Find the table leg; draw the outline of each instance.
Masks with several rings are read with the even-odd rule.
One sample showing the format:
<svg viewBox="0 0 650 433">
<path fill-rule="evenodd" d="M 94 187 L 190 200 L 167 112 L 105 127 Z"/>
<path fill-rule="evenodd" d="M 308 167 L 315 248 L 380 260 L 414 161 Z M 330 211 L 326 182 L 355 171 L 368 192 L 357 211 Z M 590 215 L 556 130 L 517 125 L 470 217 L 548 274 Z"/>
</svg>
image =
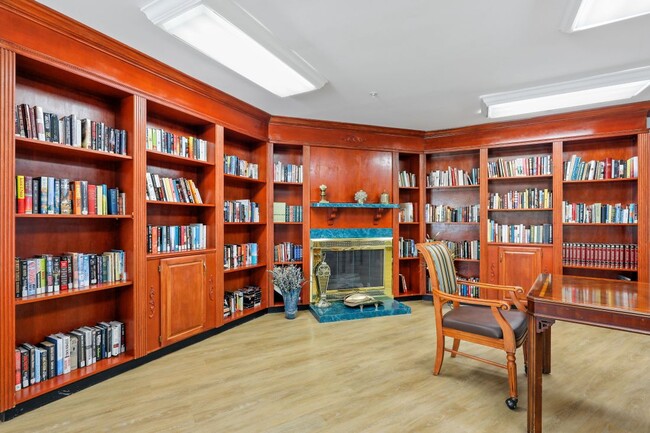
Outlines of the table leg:
<svg viewBox="0 0 650 433">
<path fill-rule="evenodd" d="M 554 322 L 545 321 L 535 318 L 533 314 L 528 314 L 528 327 L 529 331 L 528 338 L 528 398 L 527 421 L 527 433 L 542 433 L 542 372 L 547 367 L 550 372 L 550 356 L 546 359 L 545 349 L 550 349 L 550 325 Z M 548 360 L 548 365 L 544 365 L 546 360 Z"/>
</svg>

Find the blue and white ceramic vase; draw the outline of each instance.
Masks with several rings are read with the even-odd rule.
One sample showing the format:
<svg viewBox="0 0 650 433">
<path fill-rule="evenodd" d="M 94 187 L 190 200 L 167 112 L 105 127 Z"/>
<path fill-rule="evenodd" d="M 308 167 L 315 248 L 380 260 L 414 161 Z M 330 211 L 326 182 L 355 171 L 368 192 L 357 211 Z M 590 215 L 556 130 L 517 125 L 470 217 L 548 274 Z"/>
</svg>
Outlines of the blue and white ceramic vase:
<svg viewBox="0 0 650 433">
<path fill-rule="evenodd" d="M 298 306 L 298 299 L 300 295 L 300 288 L 296 289 L 283 291 L 283 295 L 285 314 L 285 319 L 293 319 L 296 317 Z"/>
</svg>

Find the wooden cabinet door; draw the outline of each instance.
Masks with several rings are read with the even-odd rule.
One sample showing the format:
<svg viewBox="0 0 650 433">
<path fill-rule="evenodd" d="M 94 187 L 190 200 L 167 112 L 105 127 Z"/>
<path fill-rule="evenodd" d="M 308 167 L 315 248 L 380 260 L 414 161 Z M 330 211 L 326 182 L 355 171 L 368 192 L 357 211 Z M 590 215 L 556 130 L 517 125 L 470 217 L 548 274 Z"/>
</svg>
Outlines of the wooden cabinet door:
<svg viewBox="0 0 650 433">
<path fill-rule="evenodd" d="M 149 260 L 147 263 L 147 282 L 146 287 L 147 291 L 146 312 L 146 354 L 150 353 L 160 348 L 162 340 L 161 337 L 161 322 L 160 317 L 161 307 L 160 284 L 160 276 L 159 272 L 160 260 Z"/>
<path fill-rule="evenodd" d="M 205 255 L 174 258 L 161 260 L 160 278 L 161 290 L 161 341 L 163 347 L 203 331 L 206 327 L 206 300 L 207 296 L 206 271 L 206 259 Z"/>
<path fill-rule="evenodd" d="M 543 269 L 543 257 L 544 259 L 543 249 L 539 247 L 524 247 L 500 246 L 498 252 L 499 267 L 498 278 L 498 284 L 521 286 L 526 293 Z"/>
</svg>

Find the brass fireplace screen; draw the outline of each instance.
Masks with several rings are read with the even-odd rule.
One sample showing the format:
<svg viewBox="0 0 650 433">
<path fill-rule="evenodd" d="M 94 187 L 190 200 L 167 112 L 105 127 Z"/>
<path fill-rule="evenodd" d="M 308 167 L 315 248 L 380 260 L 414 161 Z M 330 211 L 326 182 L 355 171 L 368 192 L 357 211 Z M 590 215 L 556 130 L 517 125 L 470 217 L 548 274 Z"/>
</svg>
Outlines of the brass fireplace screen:
<svg viewBox="0 0 650 433">
<path fill-rule="evenodd" d="M 311 241 L 311 264 L 312 270 L 323 260 L 328 264 L 331 270 L 331 274 L 327 288 L 327 299 L 331 300 L 342 299 L 350 293 L 360 292 L 375 296 L 392 296 L 392 238 L 348 238 L 344 239 L 316 239 Z M 312 303 L 319 300 L 318 284 L 312 272 L 310 287 L 310 298 Z"/>
</svg>

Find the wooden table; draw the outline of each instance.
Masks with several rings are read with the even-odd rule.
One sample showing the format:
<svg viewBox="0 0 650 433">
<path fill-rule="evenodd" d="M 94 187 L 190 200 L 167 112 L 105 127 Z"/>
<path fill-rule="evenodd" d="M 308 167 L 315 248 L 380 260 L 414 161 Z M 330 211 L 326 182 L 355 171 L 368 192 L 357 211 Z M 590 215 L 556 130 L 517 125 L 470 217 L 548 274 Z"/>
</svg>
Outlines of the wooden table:
<svg viewBox="0 0 650 433">
<path fill-rule="evenodd" d="M 529 313 L 528 322 L 529 333 L 528 374 L 528 391 L 527 432 L 532 433 L 542 433 L 542 375 L 543 363 L 545 372 L 550 372 L 550 329 L 555 320 L 559 320 L 645 334 L 650 334 L 650 284 L 617 280 L 610 280 L 561 275 L 540 274 L 527 296 Z"/>
</svg>

